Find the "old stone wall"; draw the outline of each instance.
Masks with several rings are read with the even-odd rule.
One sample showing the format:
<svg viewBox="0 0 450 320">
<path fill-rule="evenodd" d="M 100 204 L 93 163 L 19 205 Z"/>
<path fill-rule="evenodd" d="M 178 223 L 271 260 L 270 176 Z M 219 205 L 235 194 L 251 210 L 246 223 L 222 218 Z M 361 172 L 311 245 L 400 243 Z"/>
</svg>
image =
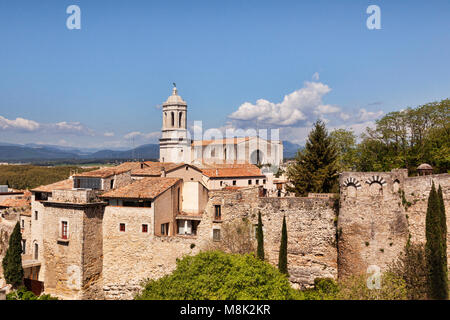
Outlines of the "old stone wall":
<svg viewBox="0 0 450 320">
<path fill-rule="evenodd" d="M 43 217 L 44 233 L 42 250 L 43 254 L 39 259 L 45 268 L 43 273 L 45 285 L 45 292 L 62 298 L 73 299 L 94 299 L 103 297 L 101 275 L 103 266 L 102 237 L 102 221 L 104 209 L 104 203 L 94 203 L 86 204 L 46 202 Z M 68 225 L 68 239 L 62 239 L 61 222 L 66 221 Z"/>
<path fill-rule="evenodd" d="M 190 247 L 197 242 L 195 238 L 176 236 L 155 236 L 153 232 L 153 208 L 108 207 L 105 210 L 103 222 L 103 287 L 105 299 L 132 299 L 141 288 L 140 283 L 147 278 L 156 279 L 173 271 L 176 265 L 176 260 L 186 254 L 194 254 L 198 252 L 198 246 Z M 124 233 L 119 230 L 119 223 L 125 223 L 126 228 Z M 142 232 L 142 224 L 147 224 L 149 228 L 147 233 Z"/>
<path fill-rule="evenodd" d="M 367 172 L 363 173 L 347 172 L 340 175 L 340 204 L 338 224 L 339 276 L 343 277 L 359 273 L 365 273 L 370 265 L 376 265 L 383 271 L 403 251 L 410 233 L 412 242 L 425 242 L 425 221 L 428 195 L 431 189 L 432 180 L 437 185 L 442 184 L 446 208 L 448 226 L 450 219 L 449 214 L 450 180 L 448 174 L 416 177 L 407 177 L 407 170 L 394 170 L 390 172 Z"/>
<path fill-rule="evenodd" d="M 258 212 L 261 212 L 263 224 L 265 254 L 268 261 L 276 266 L 278 261 L 283 216 L 286 216 L 288 236 L 288 265 L 290 280 L 294 287 L 303 288 L 312 286 L 315 278 L 320 277 L 337 277 L 337 261 L 335 215 L 334 200 L 326 199 L 291 198 L 259 198 L 259 188 L 246 188 L 248 189 L 214 191 L 210 192 L 210 200 L 206 208 L 205 213 L 199 228 L 199 237 L 212 239 L 212 229 L 216 228 L 220 229 L 222 224 L 235 219 L 248 218 L 253 225 L 257 225 Z M 218 222 L 213 219 L 214 215 L 215 205 L 222 205 L 222 222 Z"/>
</svg>

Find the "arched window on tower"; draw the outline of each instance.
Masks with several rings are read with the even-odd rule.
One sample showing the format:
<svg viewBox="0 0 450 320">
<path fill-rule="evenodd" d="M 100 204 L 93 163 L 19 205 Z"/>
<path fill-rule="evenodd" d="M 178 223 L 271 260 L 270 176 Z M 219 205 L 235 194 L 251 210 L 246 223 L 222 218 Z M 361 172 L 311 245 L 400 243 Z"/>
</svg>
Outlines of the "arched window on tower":
<svg viewBox="0 0 450 320">
<path fill-rule="evenodd" d="M 175 124 L 174 112 L 171 112 L 171 124 L 173 128 Z"/>
<path fill-rule="evenodd" d="M 179 126 L 181 129 L 182 125 L 182 112 L 180 112 L 179 115 Z"/>
</svg>

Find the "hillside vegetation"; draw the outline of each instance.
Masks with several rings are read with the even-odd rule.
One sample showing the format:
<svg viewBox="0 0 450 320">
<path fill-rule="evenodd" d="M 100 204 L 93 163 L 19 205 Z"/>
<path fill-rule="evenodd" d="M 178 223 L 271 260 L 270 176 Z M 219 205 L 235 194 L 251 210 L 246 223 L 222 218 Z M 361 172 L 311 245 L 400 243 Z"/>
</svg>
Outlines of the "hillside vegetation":
<svg viewBox="0 0 450 320">
<path fill-rule="evenodd" d="M 41 185 L 45 185 L 66 179 L 74 172 L 80 173 L 93 170 L 98 168 L 83 169 L 83 168 L 72 166 L 45 167 L 30 165 L 0 165 L 0 185 L 8 184 L 10 188 L 21 189 L 31 189 Z"/>
</svg>

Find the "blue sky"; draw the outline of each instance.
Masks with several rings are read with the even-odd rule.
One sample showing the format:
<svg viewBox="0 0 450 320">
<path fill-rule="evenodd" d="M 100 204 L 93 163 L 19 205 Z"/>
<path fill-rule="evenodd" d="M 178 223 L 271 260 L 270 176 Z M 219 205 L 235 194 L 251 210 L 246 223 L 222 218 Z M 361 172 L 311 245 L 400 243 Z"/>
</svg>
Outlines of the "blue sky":
<svg viewBox="0 0 450 320">
<path fill-rule="evenodd" d="M 401 1 L 397 0 L 381 1 L 337 0 L 329 1 L 195 1 L 137 1 L 18 0 L 0 2 L 0 142 L 57 144 L 81 147 L 130 147 L 132 136 L 136 145 L 157 141 L 161 125 L 161 105 L 171 93 L 171 83 L 176 81 L 179 93 L 188 104 L 188 121 L 203 120 L 203 128 L 246 128 L 254 126 L 257 119 L 259 127 L 281 128 L 281 139 L 302 143 L 313 122 L 319 117 L 327 121 L 329 128 L 351 127 L 358 133 L 388 112 L 450 97 L 450 1 Z M 66 26 L 66 7 L 74 4 L 81 8 L 81 30 L 69 30 Z M 373 3 L 381 8 L 381 30 L 368 30 L 366 8 Z"/>
</svg>

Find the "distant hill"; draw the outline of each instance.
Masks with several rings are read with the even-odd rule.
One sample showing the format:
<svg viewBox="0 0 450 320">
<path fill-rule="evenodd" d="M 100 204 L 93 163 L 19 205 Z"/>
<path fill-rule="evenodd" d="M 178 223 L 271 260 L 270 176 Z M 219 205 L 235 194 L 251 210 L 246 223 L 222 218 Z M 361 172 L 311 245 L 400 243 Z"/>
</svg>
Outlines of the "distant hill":
<svg viewBox="0 0 450 320">
<path fill-rule="evenodd" d="M 134 149 L 124 151 L 112 150 L 102 150 L 94 152 L 87 152 L 86 149 L 82 150 L 75 148 L 62 147 L 47 145 L 49 146 L 31 144 L 27 145 L 15 145 L 3 143 L 0 143 L 0 162 L 40 162 L 46 160 L 88 160 L 117 159 L 121 160 L 130 159 L 159 159 L 159 145 L 155 144 L 149 144 L 138 147 Z"/>
<path fill-rule="evenodd" d="M 10 162 L 19 161 L 46 160 L 61 159 L 77 159 L 80 157 L 78 154 L 74 153 L 51 148 L 43 147 L 38 147 L 34 148 L 22 146 L 10 146 L 0 145 L 0 161 L 12 161 Z"/>
<path fill-rule="evenodd" d="M 44 145 L 30 144 L 22 145 L 3 143 L 0 142 L 0 162 L 29 162 L 33 163 L 45 161 L 58 160 L 105 160 L 109 159 L 113 160 L 140 159 L 159 159 L 159 144 L 146 144 L 130 150 L 109 150 L 87 149 L 67 147 L 63 147 L 52 145 Z M 284 159 L 294 158 L 297 151 L 302 146 L 286 141 L 283 142 L 284 150 Z"/>
<path fill-rule="evenodd" d="M 292 143 L 288 141 L 283 141 L 283 153 L 284 159 L 290 159 L 295 157 L 297 152 L 299 149 L 303 149 L 305 147 L 300 146 L 300 145 Z"/>
<path fill-rule="evenodd" d="M 146 144 L 131 150 L 122 151 L 108 150 L 103 150 L 90 154 L 87 158 L 100 159 L 159 159 L 159 144 Z"/>
</svg>

